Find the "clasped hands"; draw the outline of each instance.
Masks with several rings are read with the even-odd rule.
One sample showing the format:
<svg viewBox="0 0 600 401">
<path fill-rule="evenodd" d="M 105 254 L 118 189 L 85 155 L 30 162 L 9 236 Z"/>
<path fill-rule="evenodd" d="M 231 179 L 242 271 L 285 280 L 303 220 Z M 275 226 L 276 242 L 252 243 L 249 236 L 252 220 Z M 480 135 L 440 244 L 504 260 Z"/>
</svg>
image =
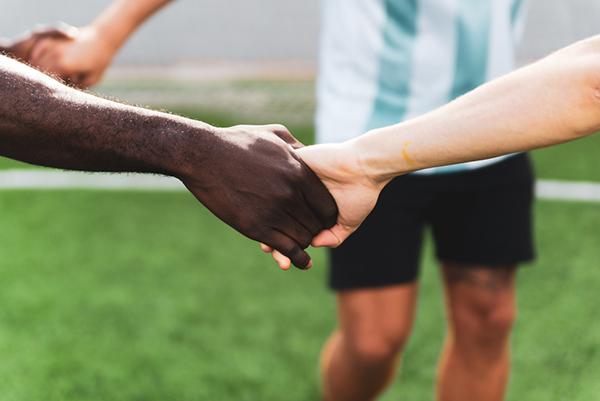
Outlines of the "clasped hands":
<svg viewBox="0 0 600 401">
<path fill-rule="evenodd" d="M 387 182 L 369 177 L 361 167 L 354 143 L 305 146 L 298 142 L 284 126 L 275 124 L 264 126 L 238 126 L 220 130 L 216 135 L 224 139 L 226 145 L 216 144 L 209 161 L 204 166 L 193 163 L 189 173 L 179 177 L 193 194 L 219 218 L 245 235 L 261 243 L 263 251 L 271 253 L 281 269 L 286 270 L 293 264 L 300 268 L 308 268 L 313 265 L 305 249 L 311 245 L 317 247 L 336 247 L 354 232 L 374 207 L 380 192 Z M 208 178 L 201 170 L 208 167 L 213 172 Z"/>
</svg>

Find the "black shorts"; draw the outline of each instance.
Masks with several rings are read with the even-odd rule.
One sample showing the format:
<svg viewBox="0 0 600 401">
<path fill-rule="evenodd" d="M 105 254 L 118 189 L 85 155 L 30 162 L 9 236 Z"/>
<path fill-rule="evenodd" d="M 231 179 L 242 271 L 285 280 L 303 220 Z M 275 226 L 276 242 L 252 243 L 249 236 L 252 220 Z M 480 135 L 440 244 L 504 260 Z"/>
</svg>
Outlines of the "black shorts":
<svg viewBox="0 0 600 401">
<path fill-rule="evenodd" d="M 331 252 L 330 287 L 337 290 L 376 287 L 412 282 L 417 280 L 424 228 L 431 225 L 438 261 L 453 262 L 466 266 L 505 267 L 532 260 L 534 256 L 532 233 L 532 207 L 534 182 L 532 169 L 528 154 L 519 154 L 492 165 L 475 170 L 455 173 L 424 175 L 413 174 L 396 178 L 382 192 L 377 206 L 357 231 L 339 247 Z"/>
</svg>

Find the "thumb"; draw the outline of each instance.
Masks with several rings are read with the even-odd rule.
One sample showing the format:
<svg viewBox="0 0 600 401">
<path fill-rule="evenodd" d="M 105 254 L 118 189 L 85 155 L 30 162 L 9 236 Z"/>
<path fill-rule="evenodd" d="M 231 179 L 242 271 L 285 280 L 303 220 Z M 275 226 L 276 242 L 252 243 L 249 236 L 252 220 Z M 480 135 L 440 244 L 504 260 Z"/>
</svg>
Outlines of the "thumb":
<svg viewBox="0 0 600 401">
<path fill-rule="evenodd" d="M 347 227 L 338 223 L 329 229 L 323 230 L 313 238 L 311 245 L 314 247 L 326 247 L 335 248 L 342 244 L 353 232 L 354 230 Z"/>
</svg>

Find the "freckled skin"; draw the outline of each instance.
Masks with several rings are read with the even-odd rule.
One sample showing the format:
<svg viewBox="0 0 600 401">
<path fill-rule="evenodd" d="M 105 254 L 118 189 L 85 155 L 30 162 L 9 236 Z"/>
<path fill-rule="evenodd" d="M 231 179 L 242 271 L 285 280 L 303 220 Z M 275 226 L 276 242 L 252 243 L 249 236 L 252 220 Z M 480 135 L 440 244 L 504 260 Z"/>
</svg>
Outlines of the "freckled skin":
<svg viewBox="0 0 600 401">
<path fill-rule="evenodd" d="M 294 148 L 302 147 L 284 126 L 277 125 L 218 128 L 196 121 L 164 113 L 128 106 L 96 97 L 65 86 L 30 68 L 6 57 L 0 57 L 0 155 L 42 166 L 89 171 L 157 173 L 178 177 L 196 198 L 205 205 L 218 217 L 246 236 L 269 245 L 291 258 L 296 266 L 304 268 L 310 265 L 310 257 L 304 250 L 317 233 L 335 224 L 337 213 L 335 201 L 318 178 L 296 154 Z"/>
</svg>

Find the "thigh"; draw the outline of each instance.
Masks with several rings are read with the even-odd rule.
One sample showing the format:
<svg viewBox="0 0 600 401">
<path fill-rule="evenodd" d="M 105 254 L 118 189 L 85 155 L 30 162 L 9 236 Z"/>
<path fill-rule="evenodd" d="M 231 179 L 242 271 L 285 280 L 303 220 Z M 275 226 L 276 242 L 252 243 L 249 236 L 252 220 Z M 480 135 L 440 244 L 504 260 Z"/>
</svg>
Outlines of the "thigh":
<svg viewBox="0 0 600 401">
<path fill-rule="evenodd" d="M 431 221 L 438 259 L 443 262 L 474 266 L 485 266 L 489 268 L 511 266 L 532 260 L 534 256 L 533 237 L 533 222 L 532 209 L 534 184 L 528 160 L 525 155 L 519 155 L 490 167 L 448 178 L 448 182 L 454 184 L 439 193 L 432 208 Z"/>
<path fill-rule="evenodd" d="M 424 223 L 423 212 L 431 196 L 416 184 L 411 177 L 400 177 L 389 184 L 382 192 L 376 207 L 355 233 L 340 246 L 330 251 L 330 287 L 337 291 L 364 288 L 378 288 L 413 282 L 417 279 Z"/>
</svg>

